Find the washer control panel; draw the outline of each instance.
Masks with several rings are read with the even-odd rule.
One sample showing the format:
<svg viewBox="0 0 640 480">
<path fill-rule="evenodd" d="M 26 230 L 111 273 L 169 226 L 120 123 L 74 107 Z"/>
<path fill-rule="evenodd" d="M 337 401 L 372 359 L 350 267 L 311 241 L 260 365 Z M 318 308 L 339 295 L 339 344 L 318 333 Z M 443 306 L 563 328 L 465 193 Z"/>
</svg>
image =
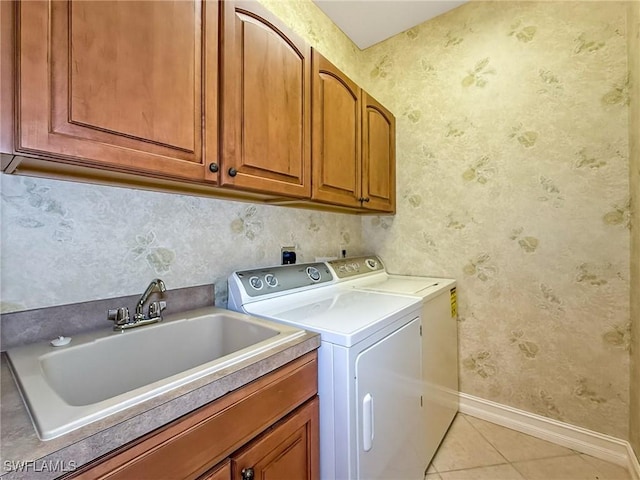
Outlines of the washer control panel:
<svg viewBox="0 0 640 480">
<path fill-rule="evenodd" d="M 327 263 L 335 273 L 338 278 L 341 279 L 349 278 L 373 272 L 384 271 L 384 265 L 378 256 L 363 256 L 329 261 Z"/>
<path fill-rule="evenodd" d="M 331 271 L 325 263 L 319 262 L 314 263 L 287 265 L 240 271 L 234 273 L 242 284 L 244 289 L 248 295 L 254 297 L 290 290 L 297 288 L 332 282 L 334 277 Z"/>
</svg>

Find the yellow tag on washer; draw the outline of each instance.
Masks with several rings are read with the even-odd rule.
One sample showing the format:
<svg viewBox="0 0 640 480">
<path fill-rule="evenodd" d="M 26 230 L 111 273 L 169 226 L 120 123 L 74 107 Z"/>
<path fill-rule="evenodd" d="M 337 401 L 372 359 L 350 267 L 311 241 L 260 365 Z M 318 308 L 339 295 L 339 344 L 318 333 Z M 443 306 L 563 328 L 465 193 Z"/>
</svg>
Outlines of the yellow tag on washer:
<svg viewBox="0 0 640 480">
<path fill-rule="evenodd" d="M 450 295 L 451 313 L 451 317 L 453 318 L 457 318 L 457 298 L 456 289 L 455 287 L 451 289 L 450 290 Z"/>
</svg>

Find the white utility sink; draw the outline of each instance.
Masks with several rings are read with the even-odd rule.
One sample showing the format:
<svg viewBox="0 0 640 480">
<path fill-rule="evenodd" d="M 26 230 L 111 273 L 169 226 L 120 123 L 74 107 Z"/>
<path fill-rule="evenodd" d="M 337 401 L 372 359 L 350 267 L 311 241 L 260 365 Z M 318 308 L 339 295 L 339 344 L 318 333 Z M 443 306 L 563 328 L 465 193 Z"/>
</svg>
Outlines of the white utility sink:
<svg viewBox="0 0 640 480">
<path fill-rule="evenodd" d="M 101 331 L 74 337 L 69 345 L 55 348 L 49 343 L 40 343 L 12 349 L 7 352 L 12 372 L 27 406 L 39 437 L 43 440 L 49 440 L 197 379 L 233 365 L 282 343 L 305 334 L 303 330 L 215 307 L 211 307 L 169 316 L 162 322 L 121 332 Z"/>
</svg>

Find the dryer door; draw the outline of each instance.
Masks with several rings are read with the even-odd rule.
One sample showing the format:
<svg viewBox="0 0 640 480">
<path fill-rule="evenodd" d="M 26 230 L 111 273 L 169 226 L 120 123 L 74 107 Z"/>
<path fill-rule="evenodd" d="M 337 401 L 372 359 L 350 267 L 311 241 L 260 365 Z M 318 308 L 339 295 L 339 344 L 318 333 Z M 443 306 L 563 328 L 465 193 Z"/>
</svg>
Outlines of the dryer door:
<svg viewBox="0 0 640 480">
<path fill-rule="evenodd" d="M 420 318 L 415 319 L 360 353 L 356 359 L 357 425 L 357 453 L 358 479 L 397 479 L 424 478 L 424 465 L 425 437 L 422 428 L 421 396 L 422 392 Z"/>
</svg>

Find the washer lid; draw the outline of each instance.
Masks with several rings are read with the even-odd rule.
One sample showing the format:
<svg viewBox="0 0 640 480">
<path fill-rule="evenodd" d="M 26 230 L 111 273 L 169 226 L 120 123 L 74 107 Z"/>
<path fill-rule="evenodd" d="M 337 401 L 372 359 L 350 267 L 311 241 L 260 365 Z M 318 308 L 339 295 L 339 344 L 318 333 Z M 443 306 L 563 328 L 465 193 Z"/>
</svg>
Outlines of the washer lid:
<svg viewBox="0 0 640 480">
<path fill-rule="evenodd" d="M 317 291 L 285 296 L 244 305 L 247 313 L 272 319 L 321 334 L 322 340 L 349 347 L 357 343 L 411 312 L 419 310 L 421 303 L 419 299 L 411 297 L 359 291 L 352 289 L 332 289 L 322 293 Z"/>
<path fill-rule="evenodd" d="M 430 297 L 442 291 L 455 285 L 455 281 L 451 279 L 428 277 L 398 276 L 386 276 L 382 278 L 378 277 L 375 281 L 367 282 L 363 282 L 355 285 L 355 288 L 367 291 L 408 295 L 415 295 L 425 298 Z"/>
</svg>

